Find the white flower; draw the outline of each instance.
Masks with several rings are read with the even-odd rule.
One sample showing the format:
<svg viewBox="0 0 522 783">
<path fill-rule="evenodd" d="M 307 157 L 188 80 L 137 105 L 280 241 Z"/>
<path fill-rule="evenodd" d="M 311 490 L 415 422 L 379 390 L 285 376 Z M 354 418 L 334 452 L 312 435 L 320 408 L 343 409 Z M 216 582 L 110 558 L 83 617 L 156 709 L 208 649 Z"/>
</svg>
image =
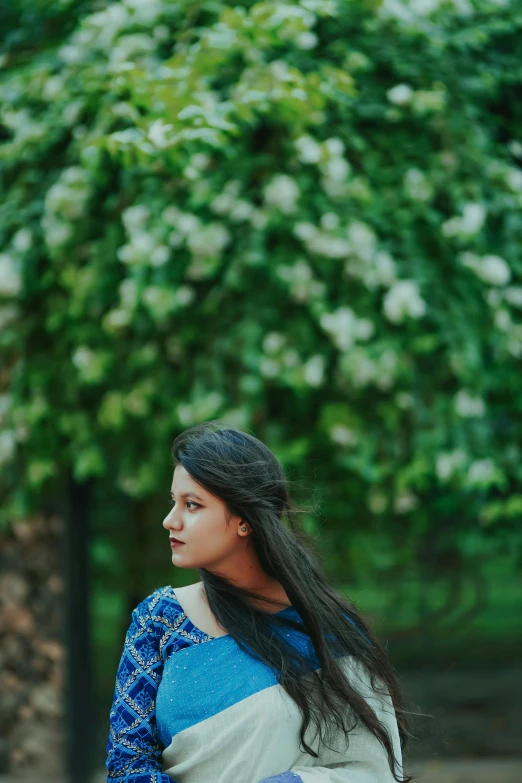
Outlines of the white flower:
<svg viewBox="0 0 522 783">
<path fill-rule="evenodd" d="M 153 33 L 154 37 L 161 41 L 165 41 L 169 39 L 171 34 L 168 26 L 163 24 L 164 25 L 158 25 L 153 29 Z"/>
<path fill-rule="evenodd" d="M 296 47 L 306 50 L 312 49 L 317 45 L 318 41 L 318 37 L 315 33 L 308 31 L 299 33 L 295 40 Z"/>
<path fill-rule="evenodd" d="M 132 21 L 141 23 L 147 25 L 154 22 L 158 16 L 162 14 L 164 10 L 163 3 L 159 0 L 122 0 L 124 6 L 132 11 Z"/>
<path fill-rule="evenodd" d="M 251 218 L 255 209 L 253 204 L 244 199 L 239 199 L 234 204 L 229 213 L 230 220 L 234 222 L 240 222 Z M 228 194 L 222 194 L 226 196 Z"/>
<path fill-rule="evenodd" d="M 131 234 L 137 231 L 141 231 L 146 221 L 150 215 L 150 209 L 144 205 L 135 205 L 128 208 L 122 212 L 122 220 L 128 233 Z"/>
<path fill-rule="evenodd" d="M 176 226 L 179 218 L 182 214 L 180 210 L 173 206 L 167 206 L 163 211 L 161 216 L 163 221 L 169 225 Z"/>
<path fill-rule="evenodd" d="M 233 179 L 235 180 L 229 180 L 226 184 L 223 191 L 235 197 L 238 196 L 242 186 L 241 180 Z"/>
<path fill-rule="evenodd" d="M 356 318 L 354 312 L 350 308 L 342 307 L 335 312 L 323 314 L 320 318 L 320 324 L 323 329 L 330 334 L 337 346 L 342 350 L 348 349 L 353 343 L 355 339 L 355 322 Z"/>
<path fill-rule="evenodd" d="M 44 215 L 41 222 L 42 228 L 43 228 L 46 242 L 49 247 L 58 247 L 70 240 L 73 234 L 73 230 L 70 224 L 61 222 L 49 215 Z"/>
<path fill-rule="evenodd" d="M 370 339 L 373 335 L 375 330 L 375 326 L 371 320 L 367 318 L 359 318 L 355 320 L 354 327 L 354 332 L 356 339 L 361 340 L 366 340 Z"/>
<path fill-rule="evenodd" d="M 89 367 L 93 362 L 95 358 L 94 352 L 90 349 L 86 347 L 78 347 L 75 351 L 72 356 L 72 360 L 76 367 L 80 369 L 85 369 Z"/>
<path fill-rule="evenodd" d="M 231 235 L 227 228 L 222 224 L 217 222 L 214 222 L 200 228 L 197 232 L 190 234 L 187 238 L 187 244 L 190 249 L 195 255 L 206 256 L 214 256 L 220 253 L 231 240 Z"/>
<path fill-rule="evenodd" d="M 314 280 L 311 267 L 304 259 L 297 259 L 293 265 L 287 265 L 281 264 L 276 269 L 277 275 L 290 284 L 290 289 L 292 297 L 297 301 L 302 302 L 308 301 L 313 296 L 320 296 L 324 295 L 325 286 L 321 281 Z"/>
<path fill-rule="evenodd" d="M 51 101 L 58 97 L 63 90 L 64 86 L 64 80 L 60 75 L 56 74 L 46 79 L 42 92 L 43 97 L 47 100 Z"/>
<path fill-rule="evenodd" d="M 476 273 L 486 282 L 492 285 L 505 285 L 510 281 L 511 275 L 510 270 L 505 260 L 499 256 L 495 255 L 486 255 L 482 257 L 482 262 Z"/>
<path fill-rule="evenodd" d="M 486 458 L 473 461 L 468 469 L 467 478 L 469 484 L 477 484 L 479 485 L 485 482 L 489 482 L 495 475 L 497 471 L 494 461 L 490 458 Z"/>
<path fill-rule="evenodd" d="M 322 256 L 333 258 L 344 258 L 348 256 L 353 249 L 349 241 L 340 237 L 334 237 L 317 232 L 306 244 L 308 250 Z"/>
<path fill-rule="evenodd" d="M 394 500 L 393 507 L 395 513 L 401 514 L 406 513 L 416 508 L 419 503 L 418 497 L 410 491 L 406 490 L 396 496 Z"/>
<path fill-rule="evenodd" d="M 465 452 L 461 449 L 457 449 L 452 452 L 442 452 L 437 455 L 436 460 L 436 472 L 439 479 L 443 482 L 445 482 L 450 479 L 458 468 L 463 466 L 465 462 L 466 456 Z"/>
<path fill-rule="evenodd" d="M 505 332 L 509 332 L 513 324 L 511 317 L 509 313 L 506 309 L 502 308 L 495 312 L 494 317 L 494 322 L 496 327 L 500 330 Z"/>
<path fill-rule="evenodd" d="M 164 123 L 161 119 L 156 119 L 149 127 L 147 135 L 148 138 L 156 147 L 161 148 L 168 146 L 169 142 L 167 136 L 168 132 L 173 129 L 173 125 Z"/>
<path fill-rule="evenodd" d="M 251 216 L 250 221 L 253 227 L 257 229 L 263 229 L 267 224 L 269 219 L 267 213 L 260 209 L 254 209 Z"/>
<path fill-rule="evenodd" d="M 184 234 L 181 234 L 174 230 L 169 234 L 168 238 L 168 242 L 171 247 L 180 247 L 185 240 Z"/>
<path fill-rule="evenodd" d="M 189 213 L 180 213 L 180 214 L 177 220 L 176 227 L 181 234 L 187 236 L 201 230 L 201 221 L 196 215 Z"/>
<path fill-rule="evenodd" d="M 458 415 L 464 418 L 482 417 L 485 412 L 485 403 L 481 398 L 470 395 L 466 389 L 460 389 L 454 397 L 454 401 L 455 409 Z"/>
<path fill-rule="evenodd" d="M 418 282 L 410 280 L 400 280 L 395 282 L 385 296 L 383 302 L 383 308 L 385 316 L 393 323 L 401 323 L 405 317 L 420 318 L 426 313 L 426 304 L 420 295 Z"/>
<path fill-rule="evenodd" d="M 336 424 L 331 428 L 329 433 L 331 440 L 332 440 L 342 446 L 350 446 L 355 445 L 358 441 L 358 437 L 355 432 L 344 425 L 340 424 Z"/>
<path fill-rule="evenodd" d="M 374 270 L 373 274 L 376 281 L 384 285 L 391 285 L 396 278 L 396 268 L 394 258 L 386 251 L 379 251 L 375 254 L 374 263 Z"/>
<path fill-rule="evenodd" d="M 418 14 L 422 16 L 426 16 L 432 13 L 437 10 L 440 4 L 440 0 L 410 0 L 410 6 L 413 12 Z"/>
<path fill-rule="evenodd" d="M 290 214 L 296 210 L 296 201 L 299 195 L 299 189 L 295 181 L 287 175 L 283 174 L 278 174 L 273 177 L 271 181 L 264 189 L 265 201 L 270 206 L 278 208 L 285 214 Z"/>
<path fill-rule="evenodd" d="M 14 431 L 10 430 L 5 430 L 0 433 L 0 465 L 6 464 L 14 455 L 16 447 L 16 435 Z"/>
<path fill-rule="evenodd" d="M 0 253 L 0 295 L 7 296 L 16 296 L 20 293 L 22 286 L 22 278 L 18 262 L 11 256 L 5 253 Z"/>
<path fill-rule="evenodd" d="M 486 217 L 486 210 L 483 204 L 476 203 L 465 203 L 463 210 L 463 216 L 461 222 L 461 229 L 464 234 L 476 234 L 482 227 Z"/>
<path fill-rule="evenodd" d="M 322 215 L 320 219 L 321 226 L 326 230 L 335 230 L 339 225 L 339 216 L 333 212 L 329 212 Z"/>
<path fill-rule="evenodd" d="M 282 355 L 282 362 L 285 367 L 297 367 L 300 361 L 299 355 L 296 350 L 292 349 L 286 349 Z"/>
<path fill-rule="evenodd" d="M 350 380 L 354 387 L 363 388 L 374 381 L 378 374 L 378 366 L 376 362 L 372 361 L 365 351 L 354 351 L 350 359 L 349 366 L 347 367 Z"/>
<path fill-rule="evenodd" d="M 183 171 L 183 175 L 188 179 L 194 181 L 200 178 L 201 172 L 193 166 L 187 165 Z"/>
<path fill-rule="evenodd" d="M 0 394 L 0 423 L 5 419 L 6 414 L 10 407 L 11 397 L 7 394 Z"/>
<path fill-rule="evenodd" d="M 155 237 L 151 234 L 144 232 L 135 235 L 132 240 L 132 244 L 136 249 L 144 254 L 146 254 L 152 251 L 156 245 Z"/>
<path fill-rule="evenodd" d="M 466 203 L 463 208 L 463 213 L 462 217 L 456 216 L 449 219 L 443 223 L 441 228 L 443 235 L 451 237 L 456 235 L 467 236 L 471 236 L 477 233 L 483 226 L 486 216 L 486 209 L 481 203 Z"/>
<path fill-rule="evenodd" d="M 289 73 L 289 67 L 287 63 L 283 60 L 273 60 L 269 66 L 271 73 L 276 79 L 283 81 L 292 81 L 294 77 Z"/>
<path fill-rule="evenodd" d="M 518 169 L 510 168 L 506 175 L 506 181 L 509 186 L 513 191 L 517 192 L 522 190 L 522 172 Z"/>
<path fill-rule="evenodd" d="M 342 156 L 345 150 L 345 146 L 341 139 L 337 137 L 332 137 L 327 139 L 324 143 L 325 148 L 326 148 L 332 157 L 338 157 Z"/>
<path fill-rule="evenodd" d="M 125 308 L 121 307 L 109 311 L 104 317 L 103 322 L 103 327 L 109 331 L 116 330 L 125 327 L 130 324 L 132 317 L 131 311 Z"/>
<path fill-rule="evenodd" d="M 301 222 L 294 225 L 293 234 L 298 238 L 305 241 L 310 240 L 317 232 L 317 228 L 313 224 L 306 222 Z"/>
<path fill-rule="evenodd" d="M 442 224 L 441 229 L 443 235 L 449 237 L 453 236 L 457 236 L 460 232 L 461 228 L 461 218 L 455 216 L 447 220 Z"/>
<path fill-rule="evenodd" d="M 197 169 L 206 169 L 210 165 L 211 161 L 211 157 L 206 153 L 196 153 L 191 156 L 190 161 L 190 165 Z"/>
<path fill-rule="evenodd" d="M 303 23 L 306 27 L 311 27 L 314 23 L 316 19 L 315 15 L 308 10 L 297 5 L 291 5 L 287 6 L 280 4 L 275 6 L 273 11 L 267 19 L 266 23 L 273 28 L 281 26 L 281 31 L 285 30 L 284 22 L 288 20 L 296 19 Z M 257 7 L 254 5 L 253 17 L 257 20 Z M 264 9 L 262 6 L 258 13 L 263 14 Z"/>
<path fill-rule="evenodd" d="M 375 383 L 380 390 L 387 391 L 392 387 L 396 380 L 397 372 L 399 364 L 398 358 L 395 352 L 388 350 L 382 353 L 379 357 L 376 364 L 377 368 L 377 372 L 375 378 Z"/>
<path fill-rule="evenodd" d="M 383 18 L 391 18 L 406 22 L 410 21 L 412 18 L 412 11 L 399 0 L 382 0 L 381 4 L 378 6 L 377 11 L 378 15 Z"/>
<path fill-rule="evenodd" d="M 32 245 L 33 240 L 33 236 L 30 230 L 26 228 L 24 228 L 17 231 L 14 236 L 12 240 L 15 250 L 22 253 L 28 250 Z"/>
<path fill-rule="evenodd" d="M 90 192 L 91 176 L 86 170 L 79 166 L 72 166 L 62 171 L 58 179 L 48 190 L 45 197 L 45 218 L 53 217 L 62 221 L 66 219 L 74 220 L 83 216 Z"/>
<path fill-rule="evenodd" d="M 262 376 L 270 378 L 277 377 L 281 370 L 281 366 L 279 362 L 273 359 L 266 357 L 262 357 L 260 364 L 260 371 Z"/>
<path fill-rule="evenodd" d="M 344 351 L 351 347 L 357 339 L 368 339 L 373 335 L 374 329 L 373 323 L 368 319 L 359 319 L 351 309 L 347 307 L 341 307 L 332 313 L 326 313 L 321 316 L 320 321 L 321 327 L 331 336 L 333 341 L 340 350 Z"/>
<path fill-rule="evenodd" d="M 401 83 L 388 90 L 386 94 L 389 101 L 397 105 L 405 105 L 409 103 L 413 96 L 414 92 L 408 84 Z"/>
<path fill-rule="evenodd" d="M 120 283 L 119 290 L 121 301 L 124 306 L 128 308 L 134 307 L 137 303 L 138 291 L 136 280 L 132 279 L 125 279 Z"/>
<path fill-rule="evenodd" d="M 196 291 L 192 286 L 186 285 L 181 285 L 176 291 L 175 296 L 177 303 L 183 306 L 187 306 L 193 302 L 196 296 Z"/>
<path fill-rule="evenodd" d="M 72 44 L 68 44 L 61 47 L 58 51 L 58 57 L 66 63 L 69 64 L 73 64 L 78 62 L 82 59 L 83 53 L 80 47 L 76 46 Z"/>
<path fill-rule="evenodd" d="M 168 260 L 170 256 L 170 250 L 168 246 L 164 245 L 157 245 L 152 251 L 150 255 L 150 261 L 151 265 L 156 267 L 164 265 Z"/>
<path fill-rule="evenodd" d="M 369 225 L 361 221 L 353 221 L 348 228 L 348 236 L 353 249 L 354 254 L 359 258 L 366 261 L 371 261 L 375 253 L 376 247 L 376 239 L 375 234 Z"/>
<path fill-rule="evenodd" d="M 332 158 L 322 163 L 321 170 L 325 176 L 334 182 L 343 182 L 351 172 L 351 166 L 344 158 L 338 157 L 332 157 Z"/>
<path fill-rule="evenodd" d="M 406 173 L 404 178 L 405 188 L 408 194 L 412 199 L 417 200 L 425 201 L 429 200 L 432 195 L 433 191 L 431 184 L 422 171 L 416 168 L 410 168 Z"/>
<path fill-rule="evenodd" d="M 350 184 L 345 178 L 341 181 L 331 178 L 327 176 L 323 176 L 320 181 L 320 183 L 325 193 L 331 200 L 336 201 L 348 196 Z"/>
<path fill-rule="evenodd" d="M 457 260 L 464 266 L 469 268 L 476 272 L 480 266 L 481 258 L 475 254 L 469 251 L 464 251 L 457 256 Z"/>
<path fill-rule="evenodd" d="M 281 333 L 277 332 L 270 332 L 265 335 L 263 342 L 263 350 L 269 353 L 277 353 L 283 346 L 286 340 L 286 336 Z"/>
<path fill-rule="evenodd" d="M 403 410 L 407 410 L 412 409 L 415 403 L 415 397 L 409 392 L 402 391 L 397 393 L 395 398 L 398 406 Z"/>
<path fill-rule="evenodd" d="M 304 163 L 316 163 L 322 158 L 322 151 L 320 146 L 317 141 L 308 135 L 303 135 L 296 140 L 294 144 L 298 152 L 298 158 Z"/>
<path fill-rule="evenodd" d="M 511 140 L 507 145 L 508 148 L 512 155 L 518 158 L 522 158 L 522 144 L 516 140 Z"/>
<path fill-rule="evenodd" d="M 514 306 L 517 307 L 522 308 L 522 286 L 511 286 L 503 290 L 504 299 Z"/>
<path fill-rule="evenodd" d="M 506 285 L 511 278 L 511 273 L 509 267 L 504 259 L 495 255 L 485 255 L 482 258 L 473 253 L 467 251 L 459 254 L 458 259 L 461 264 L 471 269 L 482 281 L 491 285 Z"/>
<path fill-rule="evenodd" d="M 464 16 L 469 16 L 474 13 L 474 9 L 470 1 L 471 0 L 452 0 L 457 14 Z"/>
<path fill-rule="evenodd" d="M 508 352 L 514 357 L 519 358 L 522 356 L 522 324 L 513 324 L 512 328 L 507 341 L 506 347 Z"/>
<path fill-rule="evenodd" d="M 224 215 L 230 212 L 236 202 L 234 197 L 231 193 L 223 192 L 216 196 L 210 203 L 210 207 L 213 212 L 220 215 Z"/>
<path fill-rule="evenodd" d="M 484 292 L 484 297 L 487 302 L 492 309 L 497 308 L 502 304 L 502 292 L 497 289 L 489 289 Z"/>
<path fill-rule="evenodd" d="M 316 387 L 320 387 L 324 381 L 325 359 L 323 355 L 316 354 L 308 359 L 303 368 L 305 381 L 309 386 Z"/>
<path fill-rule="evenodd" d="M 187 426 L 191 425 L 195 422 L 194 411 L 193 406 L 188 404 L 180 403 L 176 409 L 177 414 L 180 421 L 183 426 Z"/>
</svg>

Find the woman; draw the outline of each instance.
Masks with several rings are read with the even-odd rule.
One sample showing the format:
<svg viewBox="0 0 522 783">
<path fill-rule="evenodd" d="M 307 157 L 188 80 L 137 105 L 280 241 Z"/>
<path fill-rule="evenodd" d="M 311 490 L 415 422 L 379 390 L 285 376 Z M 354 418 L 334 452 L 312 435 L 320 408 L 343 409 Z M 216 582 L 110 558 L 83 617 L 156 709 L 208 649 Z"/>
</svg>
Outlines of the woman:
<svg viewBox="0 0 522 783">
<path fill-rule="evenodd" d="M 352 604 L 333 591 L 293 519 L 298 510 L 291 502 L 283 469 L 269 448 L 253 436 L 215 421 L 192 427 L 175 438 L 172 450 L 175 467 L 171 489 L 172 509 L 163 522 L 164 529 L 181 544 L 172 543 L 172 563 L 179 568 L 198 569 L 201 581 L 175 590 L 169 585 L 157 589 L 134 609 L 117 673 L 107 748 L 107 781 L 135 783 L 384 783 L 413 780 L 402 776 L 402 752 L 409 737 L 396 676 L 386 655 Z"/>
</svg>

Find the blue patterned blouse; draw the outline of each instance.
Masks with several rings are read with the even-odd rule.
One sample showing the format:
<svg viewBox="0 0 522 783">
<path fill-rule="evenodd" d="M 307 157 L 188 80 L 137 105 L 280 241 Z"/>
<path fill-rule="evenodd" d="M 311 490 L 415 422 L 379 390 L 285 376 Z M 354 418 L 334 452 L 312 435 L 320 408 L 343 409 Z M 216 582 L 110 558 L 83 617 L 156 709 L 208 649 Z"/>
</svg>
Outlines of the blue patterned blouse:
<svg viewBox="0 0 522 783">
<path fill-rule="evenodd" d="M 302 718 L 297 706 L 278 682 L 271 668 L 243 652 L 230 635 L 212 637 L 194 626 L 182 609 L 171 585 L 157 589 L 133 610 L 116 676 L 106 753 L 107 783 L 394 783 L 384 748 L 361 723 L 351 733 L 348 748 L 342 734 L 327 749 L 319 741 L 312 721 L 304 740 L 320 755 L 315 758 L 301 751 L 299 733 Z M 365 669 L 352 655 L 338 659 L 351 682 L 368 701 L 390 733 L 397 759 L 402 763 L 398 729 L 391 699 L 378 694 L 372 689 Z M 275 633 L 284 633 L 318 670 L 319 664 L 309 637 L 304 631 L 276 628 Z M 294 607 L 287 607 L 277 614 L 286 615 L 303 624 Z"/>
</svg>

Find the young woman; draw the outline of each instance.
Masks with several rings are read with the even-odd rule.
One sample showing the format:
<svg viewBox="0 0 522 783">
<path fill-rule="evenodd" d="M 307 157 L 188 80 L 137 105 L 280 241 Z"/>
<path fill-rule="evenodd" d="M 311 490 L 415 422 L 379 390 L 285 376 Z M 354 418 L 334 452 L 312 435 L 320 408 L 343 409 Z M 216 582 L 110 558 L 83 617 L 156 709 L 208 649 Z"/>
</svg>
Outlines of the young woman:
<svg viewBox="0 0 522 783">
<path fill-rule="evenodd" d="M 177 436 L 172 447 L 175 468 L 171 487 L 172 509 L 162 523 L 171 540 L 172 564 L 181 569 L 198 569 L 201 581 L 175 590 L 169 585 L 157 589 L 134 608 L 116 677 L 107 748 L 107 780 L 116 783 L 406 783 L 413 778 L 402 774 L 402 754 L 409 736 L 396 675 L 385 653 L 353 605 L 330 587 L 294 518 L 298 510 L 291 501 L 283 469 L 268 447 L 252 436 L 214 420 L 191 428 Z"/>
</svg>

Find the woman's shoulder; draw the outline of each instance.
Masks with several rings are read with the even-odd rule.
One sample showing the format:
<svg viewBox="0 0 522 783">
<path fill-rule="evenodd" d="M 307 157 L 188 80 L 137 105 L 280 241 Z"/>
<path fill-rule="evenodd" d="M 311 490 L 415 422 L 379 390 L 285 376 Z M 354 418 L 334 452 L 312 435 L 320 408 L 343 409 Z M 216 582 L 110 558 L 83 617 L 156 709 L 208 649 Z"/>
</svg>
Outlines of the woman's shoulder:
<svg viewBox="0 0 522 783">
<path fill-rule="evenodd" d="M 175 596 L 173 587 L 169 585 L 165 585 L 156 589 L 140 601 L 135 610 L 139 617 L 145 620 L 170 620 L 174 619 L 181 614 L 182 610 L 180 605 Z"/>
<path fill-rule="evenodd" d="M 153 645 L 158 645 L 163 655 L 175 643 L 176 649 L 205 641 L 213 638 L 195 626 L 187 616 L 183 607 L 177 599 L 177 591 L 170 584 L 156 589 L 142 600 L 134 610 L 133 614 L 140 627 L 142 637 L 147 637 L 150 641 L 153 636 Z"/>
</svg>

